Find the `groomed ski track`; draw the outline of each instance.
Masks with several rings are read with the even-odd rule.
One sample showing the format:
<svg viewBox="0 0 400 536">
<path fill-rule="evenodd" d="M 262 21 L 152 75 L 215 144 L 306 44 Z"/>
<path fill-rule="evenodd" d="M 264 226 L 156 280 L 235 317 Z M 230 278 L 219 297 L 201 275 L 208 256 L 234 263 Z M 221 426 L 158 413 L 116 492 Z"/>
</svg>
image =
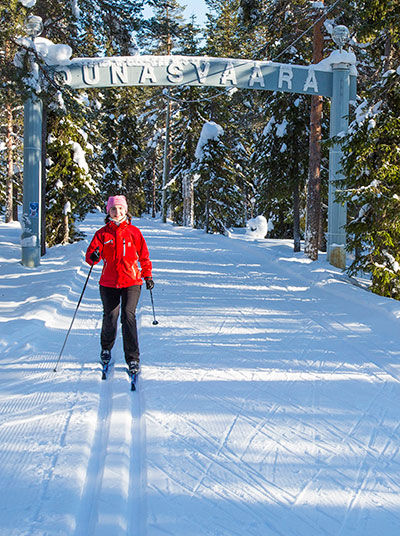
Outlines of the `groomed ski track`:
<svg viewBox="0 0 400 536">
<path fill-rule="evenodd" d="M 143 288 L 138 316 L 143 365 L 136 392 L 131 393 L 119 335 L 108 380 L 101 381 L 98 340 L 102 314 L 97 284 L 101 267 L 94 269 L 57 373 L 52 372 L 88 271 L 82 259 L 88 241 L 51 248 L 36 271 L 19 266 L 19 226 L 0 226 L 0 367 L 0 536 L 163 536 L 398 536 L 400 528 L 400 335 L 400 304 L 371 294 L 351 284 L 340 272 L 321 261 L 309 263 L 302 254 L 293 254 L 290 242 L 263 240 L 251 242 L 236 234 L 228 238 L 145 219 L 135 220 L 148 242 L 154 267 L 154 295 L 158 326 L 153 326 L 149 293 Z M 92 214 L 81 227 L 90 238 L 102 222 L 101 214 Z"/>
</svg>

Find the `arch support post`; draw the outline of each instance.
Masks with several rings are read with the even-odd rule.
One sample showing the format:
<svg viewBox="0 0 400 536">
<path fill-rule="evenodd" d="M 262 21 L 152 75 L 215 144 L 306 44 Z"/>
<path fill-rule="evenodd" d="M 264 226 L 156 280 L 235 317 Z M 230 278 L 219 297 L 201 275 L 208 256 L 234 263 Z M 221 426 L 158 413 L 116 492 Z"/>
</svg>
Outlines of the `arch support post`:
<svg viewBox="0 0 400 536">
<path fill-rule="evenodd" d="M 346 234 L 345 227 L 347 215 L 347 205 L 336 201 L 337 181 L 344 178 L 341 161 L 343 154 L 340 144 L 336 143 L 331 146 L 329 153 L 329 179 L 328 212 L 327 255 L 328 261 L 334 266 L 344 269 L 346 264 L 346 254 L 345 250 L 346 242 Z M 333 78 L 333 86 L 331 103 L 330 126 L 330 136 L 334 137 L 340 134 L 346 134 L 348 129 L 349 102 L 350 100 L 350 65 L 345 63 L 332 64 Z"/>
<path fill-rule="evenodd" d="M 33 94 L 24 104 L 24 163 L 23 186 L 23 212 L 22 221 L 23 231 L 21 236 L 22 256 L 22 265 L 29 267 L 37 267 L 40 263 L 40 257 L 41 249 L 40 245 L 41 229 L 41 178 L 42 172 L 41 168 L 42 162 L 42 101 Z"/>
</svg>

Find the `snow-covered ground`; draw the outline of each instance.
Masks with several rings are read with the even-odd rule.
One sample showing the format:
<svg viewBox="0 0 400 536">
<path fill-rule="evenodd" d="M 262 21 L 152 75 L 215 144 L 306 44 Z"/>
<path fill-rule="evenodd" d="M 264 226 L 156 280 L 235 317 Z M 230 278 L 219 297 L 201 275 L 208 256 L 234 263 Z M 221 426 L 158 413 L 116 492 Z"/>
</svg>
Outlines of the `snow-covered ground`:
<svg viewBox="0 0 400 536">
<path fill-rule="evenodd" d="M 154 266 L 154 296 L 158 326 L 153 326 L 149 292 L 143 290 L 138 314 L 143 368 L 136 393 L 131 393 L 124 366 L 120 336 L 113 352 L 115 363 L 109 380 L 101 382 L 98 338 L 102 315 L 97 285 L 100 267 L 94 269 L 57 373 L 52 372 L 88 271 L 82 257 L 89 241 L 51 248 L 36 270 L 20 265 L 19 226 L 0 224 L 0 492 L 0 536 L 311 536 L 398 536 L 400 528 L 400 303 L 373 295 L 354 285 L 322 259 L 312 264 L 301 254 L 293 254 L 290 241 L 250 240 L 239 233 L 228 238 L 145 219 L 135 220 L 147 240 Z M 89 238 L 102 223 L 101 214 L 92 214 L 82 226 Z"/>
</svg>

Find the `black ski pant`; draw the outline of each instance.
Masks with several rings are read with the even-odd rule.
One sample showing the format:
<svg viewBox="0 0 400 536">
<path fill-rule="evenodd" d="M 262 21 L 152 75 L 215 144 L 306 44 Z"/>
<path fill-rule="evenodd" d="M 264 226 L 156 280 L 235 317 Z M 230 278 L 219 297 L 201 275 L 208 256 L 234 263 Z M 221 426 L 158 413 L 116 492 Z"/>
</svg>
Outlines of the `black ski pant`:
<svg viewBox="0 0 400 536">
<path fill-rule="evenodd" d="M 139 360 L 139 351 L 138 336 L 136 318 L 136 309 L 139 299 L 141 291 L 141 285 L 135 285 L 124 288 L 119 288 L 107 287 L 100 285 L 100 294 L 103 306 L 103 320 L 101 334 L 101 348 L 111 350 L 114 345 L 117 333 L 117 325 L 119 313 L 121 308 L 121 319 L 123 340 L 123 344 L 125 359 L 128 364 L 134 360 Z"/>
</svg>

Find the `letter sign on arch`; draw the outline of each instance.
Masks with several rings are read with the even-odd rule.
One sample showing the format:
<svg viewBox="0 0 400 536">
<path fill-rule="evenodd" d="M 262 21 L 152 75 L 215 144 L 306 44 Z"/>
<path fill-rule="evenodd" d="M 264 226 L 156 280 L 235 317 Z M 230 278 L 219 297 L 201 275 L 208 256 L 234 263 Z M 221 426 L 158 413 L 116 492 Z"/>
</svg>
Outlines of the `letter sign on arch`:
<svg viewBox="0 0 400 536">
<path fill-rule="evenodd" d="M 52 73 L 57 83 L 75 89 L 135 86 L 178 86 L 183 85 L 196 86 L 233 87 L 256 90 L 279 91 L 328 97 L 331 101 L 330 134 L 332 138 L 348 129 L 349 101 L 356 97 L 356 72 L 346 53 L 335 51 L 334 60 L 328 63 L 307 66 L 241 59 L 170 55 L 166 56 L 136 55 L 127 57 L 77 58 L 64 65 L 52 66 Z M 36 98 L 28 100 L 25 104 L 24 155 L 24 202 L 23 206 L 24 230 L 22 237 L 22 263 L 27 266 L 36 266 L 40 263 L 41 159 L 41 102 Z M 342 155 L 339 144 L 335 144 L 330 149 L 328 226 L 328 259 L 337 258 L 337 248 L 343 254 L 338 256 L 343 258 L 346 238 L 344 228 L 346 221 L 346 207 L 335 201 L 335 182 L 342 177 L 340 160 Z M 29 207 L 38 202 L 39 209 L 37 218 L 29 217 Z"/>
<path fill-rule="evenodd" d="M 80 58 L 72 60 L 67 66 L 55 67 L 57 81 L 65 84 L 74 89 L 97 87 L 154 86 L 176 86 L 181 85 L 227 87 L 234 87 L 246 89 L 259 89 L 273 91 L 280 91 L 332 97 L 333 71 L 319 70 L 316 65 L 304 66 L 274 63 L 267 61 L 257 61 L 223 58 L 179 56 L 138 56 L 128 57 L 90 58 Z M 354 99 L 355 93 L 356 76 L 350 76 L 350 92 Z"/>
</svg>

